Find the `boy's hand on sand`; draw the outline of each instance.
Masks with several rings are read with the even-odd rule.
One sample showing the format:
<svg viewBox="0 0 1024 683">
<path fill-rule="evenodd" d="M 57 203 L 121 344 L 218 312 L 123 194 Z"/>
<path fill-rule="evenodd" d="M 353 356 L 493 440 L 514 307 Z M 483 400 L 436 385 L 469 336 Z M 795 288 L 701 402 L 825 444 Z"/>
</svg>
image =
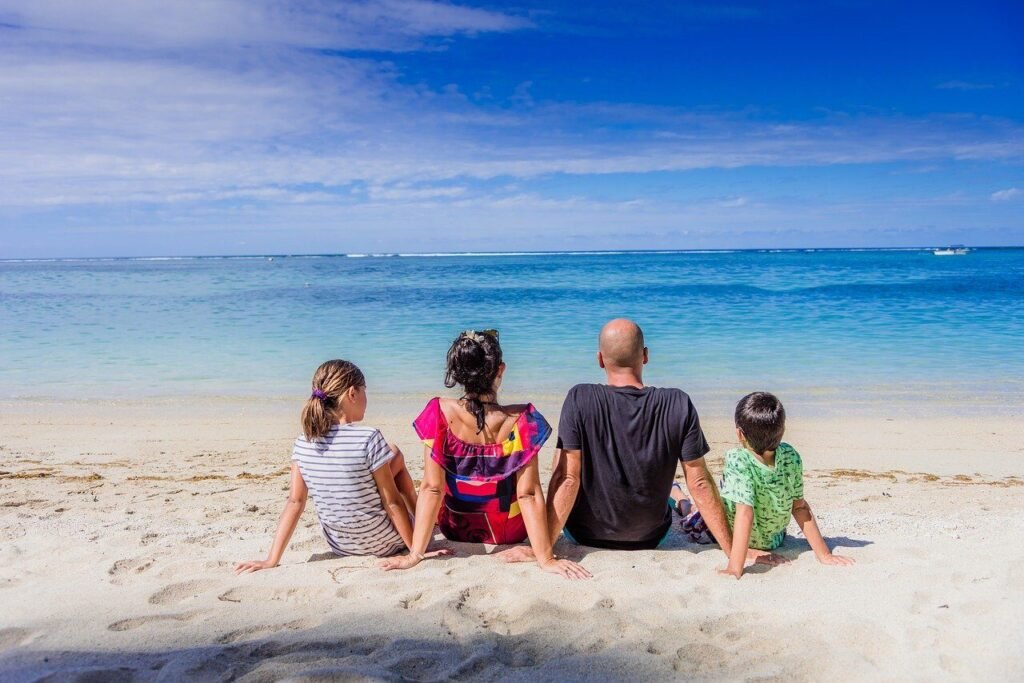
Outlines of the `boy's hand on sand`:
<svg viewBox="0 0 1024 683">
<path fill-rule="evenodd" d="M 758 564 L 762 564 L 770 566 L 777 566 L 789 563 L 790 559 L 780 555 L 766 551 L 755 549 L 749 549 L 747 553 L 747 560 L 752 561 Z"/>
<path fill-rule="evenodd" d="M 272 568 L 277 566 L 277 563 L 273 563 L 267 560 L 256 560 L 237 563 L 234 569 L 236 574 L 246 573 L 250 573 L 264 569 Z"/>
<path fill-rule="evenodd" d="M 855 560 L 851 557 L 835 555 L 836 554 L 829 554 L 817 558 L 819 562 L 826 565 L 843 566 L 850 566 L 855 564 Z"/>
<path fill-rule="evenodd" d="M 547 572 L 557 574 L 568 579 L 587 579 L 592 578 L 592 574 L 582 566 L 570 560 L 560 560 L 552 557 L 552 558 L 540 564 L 541 568 Z"/>
<path fill-rule="evenodd" d="M 727 567 L 716 570 L 719 574 L 727 576 L 732 576 L 738 580 L 742 578 L 743 572 L 743 568 L 735 569 Z"/>
</svg>

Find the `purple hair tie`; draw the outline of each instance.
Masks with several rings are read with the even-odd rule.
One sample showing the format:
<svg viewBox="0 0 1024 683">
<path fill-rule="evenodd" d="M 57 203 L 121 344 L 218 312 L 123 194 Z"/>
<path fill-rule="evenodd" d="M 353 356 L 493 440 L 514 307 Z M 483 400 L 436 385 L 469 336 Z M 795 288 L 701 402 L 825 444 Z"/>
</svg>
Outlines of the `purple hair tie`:
<svg viewBox="0 0 1024 683">
<path fill-rule="evenodd" d="M 327 396 L 322 390 L 318 389 L 313 389 L 311 397 L 316 398 L 322 400 L 326 400 Z"/>
</svg>

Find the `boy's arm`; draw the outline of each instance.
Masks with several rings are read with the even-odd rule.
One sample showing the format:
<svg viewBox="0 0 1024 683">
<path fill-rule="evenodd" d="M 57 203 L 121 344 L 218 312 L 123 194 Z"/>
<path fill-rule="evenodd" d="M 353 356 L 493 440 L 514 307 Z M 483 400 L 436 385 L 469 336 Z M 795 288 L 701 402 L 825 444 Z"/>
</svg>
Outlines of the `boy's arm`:
<svg viewBox="0 0 1024 683">
<path fill-rule="evenodd" d="M 689 492 L 706 525 L 726 555 L 731 557 L 730 552 L 733 540 L 719 492 L 708 469 L 704 457 L 683 461 L 684 474 Z M 745 541 L 743 548 L 747 549 Z"/>
<path fill-rule="evenodd" d="M 733 576 L 739 580 L 742 576 L 744 567 L 747 557 L 754 516 L 753 507 L 737 502 L 733 528 L 733 534 L 728 566 L 724 569 L 719 570 L 719 573 Z"/>
<path fill-rule="evenodd" d="M 279 519 L 278 525 L 271 548 L 266 559 L 238 563 L 235 567 L 236 574 L 254 572 L 260 570 L 277 566 L 301 516 L 308 498 L 308 491 L 297 464 L 293 462 L 291 466 L 291 486 L 289 496 L 284 509 Z"/>
<path fill-rule="evenodd" d="M 407 548 L 411 548 L 413 541 L 413 527 L 404 501 L 398 491 L 393 474 L 388 463 L 385 463 L 372 473 L 384 508 Z"/>
<path fill-rule="evenodd" d="M 852 565 L 855 561 L 851 558 L 832 554 L 821 533 L 809 505 L 805 499 L 801 498 L 794 501 L 792 507 L 792 515 L 815 554 L 818 561 L 824 564 L 835 565 Z"/>
</svg>

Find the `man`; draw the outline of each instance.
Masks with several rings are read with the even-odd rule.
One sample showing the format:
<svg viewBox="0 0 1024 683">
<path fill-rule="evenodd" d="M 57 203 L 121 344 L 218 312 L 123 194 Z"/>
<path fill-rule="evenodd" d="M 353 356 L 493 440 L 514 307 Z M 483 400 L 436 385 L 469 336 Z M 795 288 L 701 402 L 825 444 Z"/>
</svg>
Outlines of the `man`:
<svg viewBox="0 0 1024 683">
<path fill-rule="evenodd" d="M 687 486 L 708 528 L 728 556 L 732 538 L 719 494 L 703 457 L 710 450 L 689 397 L 679 389 L 646 387 L 641 374 L 650 357 L 640 327 L 628 319 L 615 319 L 606 324 L 600 332 L 597 362 L 607 375 L 607 384 L 578 384 L 569 391 L 562 408 L 555 461 L 547 495 L 548 521 L 552 540 L 562 533 L 572 542 L 593 547 L 630 550 L 656 548 L 668 534 L 673 518 L 669 502 L 678 461 L 682 462 Z M 508 561 L 527 559 L 528 549 L 515 549 L 505 554 Z"/>
</svg>

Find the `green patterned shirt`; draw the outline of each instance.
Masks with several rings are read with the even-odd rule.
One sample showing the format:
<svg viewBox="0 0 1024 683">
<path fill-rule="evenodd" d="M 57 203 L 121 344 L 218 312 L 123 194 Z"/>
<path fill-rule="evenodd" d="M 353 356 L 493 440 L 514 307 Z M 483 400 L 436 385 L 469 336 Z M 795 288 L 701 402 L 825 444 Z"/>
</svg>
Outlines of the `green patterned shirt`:
<svg viewBox="0 0 1024 683">
<path fill-rule="evenodd" d="M 793 502 L 803 498 L 803 471 L 801 458 L 795 449 L 787 443 L 782 443 L 776 451 L 774 467 L 769 467 L 763 463 L 750 451 L 744 448 L 735 448 L 726 453 L 721 488 L 721 492 L 730 528 L 734 526 L 736 504 L 750 505 L 755 513 L 749 547 L 765 550 L 773 550 L 782 544 L 790 517 Z"/>
</svg>

